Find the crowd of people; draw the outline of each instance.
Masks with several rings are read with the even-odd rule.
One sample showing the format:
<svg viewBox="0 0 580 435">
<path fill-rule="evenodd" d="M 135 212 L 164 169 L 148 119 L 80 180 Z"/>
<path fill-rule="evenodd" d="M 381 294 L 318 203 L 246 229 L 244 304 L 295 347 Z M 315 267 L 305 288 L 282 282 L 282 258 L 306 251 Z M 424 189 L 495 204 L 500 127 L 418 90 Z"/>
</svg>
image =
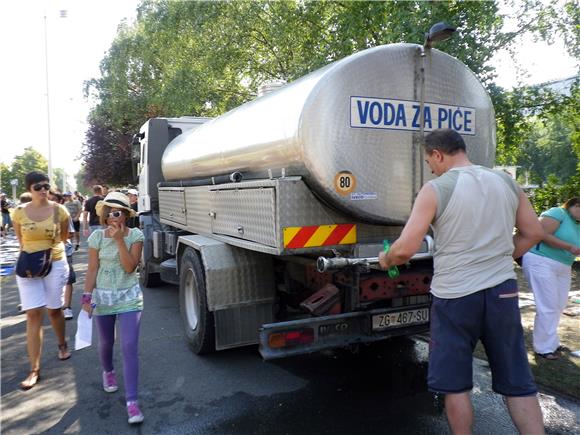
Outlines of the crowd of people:
<svg viewBox="0 0 580 435">
<path fill-rule="evenodd" d="M 426 161 L 437 178 L 425 184 L 417 197 L 407 224 L 388 252 L 379 254 L 380 266 L 385 269 L 406 263 L 417 250 L 427 232 L 432 229 L 435 241 L 434 276 L 431 285 L 432 296 L 428 386 L 431 391 L 444 395 L 447 416 L 453 433 L 470 433 L 474 417 L 469 393 L 473 387 L 472 370 L 473 351 L 478 341 L 483 342 L 492 372 L 492 389 L 505 397 L 510 416 L 521 433 L 543 433 L 543 422 L 535 383 L 529 367 L 518 303 L 518 290 L 513 260 L 523 256 L 523 271 L 537 302 L 532 344 L 537 356 L 549 360 L 559 359 L 562 348 L 556 331 L 571 286 L 571 266 L 580 252 L 580 197 L 571 198 L 561 206 L 548 209 L 538 218 L 524 192 L 507 174 L 471 164 L 462 137 L 452 130 L 437 130 L 427 135 L 424 144 Z M 6 218 L 2 202 L 3 225 L 13 225 L 22 252 L 51 251 L 52 268 L 45 276 L 16 276 L 22 308 L 26 312 L 27 342 L 30 370 L 20 387 L 26 390 L 35 386 L 40 379 L 40 354 L 42 346 L 42 321 L 46 311 L 58 341 L 57 358 L 67 360 L 71 355 L 65 337 L 65 320 L 73 317 L 71 305 L 75 276 L 72 257 L 81 244 L 80 231 L 87 238 L 88 265 L 81 302 L 82 309 L 95 318 L 99 339 L 98 351 L 102 369 L 102 387 L 105 392 L 115 393 L 118 387 L 113 361 L 114 325 L 119 322 L 128 423 L 141 423 L 144 418 L 138 403 L 138 347 L 143 298 L 136 271 L 141 255 L 144 237 L 137 223 L 137 190 L 111 191 L 101 185 L 92 186 L 93 195 L 86 200 L 77 192 L 60 193 L 51 189 L 48 177 L 44 173 L 32 172 L 25 177 L 26 193 L 21 196 L 19 206 Z"/>
</svg>

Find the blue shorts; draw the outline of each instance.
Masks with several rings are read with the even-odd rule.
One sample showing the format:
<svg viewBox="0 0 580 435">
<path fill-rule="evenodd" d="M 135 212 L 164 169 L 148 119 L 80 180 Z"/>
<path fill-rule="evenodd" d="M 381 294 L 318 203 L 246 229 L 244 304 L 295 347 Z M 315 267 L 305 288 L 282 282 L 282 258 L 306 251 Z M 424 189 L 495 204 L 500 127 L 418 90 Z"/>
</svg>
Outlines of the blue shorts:
<svg viewBox="0 0 580 435">
<path fill-rule="evenodd" d="M 512 279 L 490 288 L 482 290 L 467 296 L 454 299 L 444 299 L 433 296 L 431 310 L 428 380 L 429 391 L 440 393 L 459 393 L 471 390 L 473 386 L 473 352 L 478 341 L 482 340 L 492 373 L 492 389 L 497 393 L 508 397 L 529 396 L 537 394 L 537 389 L 530 370 L 526 352 L 518 300 L 517 281 Z"/>
</svg>

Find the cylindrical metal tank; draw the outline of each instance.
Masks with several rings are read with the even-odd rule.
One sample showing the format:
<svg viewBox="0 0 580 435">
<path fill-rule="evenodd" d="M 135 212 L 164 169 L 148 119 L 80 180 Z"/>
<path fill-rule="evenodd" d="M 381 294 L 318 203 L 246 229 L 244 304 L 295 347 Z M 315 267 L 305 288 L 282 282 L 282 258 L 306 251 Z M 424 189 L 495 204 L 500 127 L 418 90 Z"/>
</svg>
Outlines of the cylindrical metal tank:
<svg viewBox="0 0 580 435">
<path fill-rule="evenodd" d="M 233 172 L 254 173 L 272 169 L 278 174 L 283 167 L 286 175 L 301 175 L 314 193 L 331 206 L 364 221 L 389 224 L 404 222 L 409 215 L 414 198 L 421 185 L 432 176 L 422 157 L 420 121 L 424 117 L 424 132 L 439 128 L 452 128 L 458 131 L 466 141 L 469 158 L 476 164 L 492 166 L 495 156 L 495 121 L 491 100 L 474 74 L 460 61 L 438 50 L 428 49 L 421 57 L 422 47 L 414 44 L 392 44 L 365 50 L 333 63 L 273 92 L 241 106 L 173 140 L 166 149 L 162 162 L 163 176 L 168 181 L 206 177 Z"/>
</svg>

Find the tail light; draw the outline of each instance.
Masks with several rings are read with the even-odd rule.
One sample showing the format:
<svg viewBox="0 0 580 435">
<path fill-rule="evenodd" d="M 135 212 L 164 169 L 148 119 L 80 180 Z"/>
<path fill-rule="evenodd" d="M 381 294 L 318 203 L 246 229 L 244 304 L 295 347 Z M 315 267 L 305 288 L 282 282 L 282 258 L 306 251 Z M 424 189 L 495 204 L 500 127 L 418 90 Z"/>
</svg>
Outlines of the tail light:
<svg viewBox="0 0 580 435">
<path fill-rule="evenodd" d="M 311 328 L 304 328 L 304 329 L 273 333 L 269 335 L 268 340 L 269 347 L 274 348 L 278 348 L 289 347 L 308 344 L 314 342 L 314 330 Z"/>
</svg>

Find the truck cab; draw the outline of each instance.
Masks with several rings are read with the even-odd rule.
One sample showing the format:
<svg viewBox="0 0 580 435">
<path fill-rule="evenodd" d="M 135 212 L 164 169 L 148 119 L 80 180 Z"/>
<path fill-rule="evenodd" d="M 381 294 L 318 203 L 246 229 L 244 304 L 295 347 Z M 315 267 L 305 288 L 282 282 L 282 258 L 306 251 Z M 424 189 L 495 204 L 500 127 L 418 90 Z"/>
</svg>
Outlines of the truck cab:
<svg viewBox="0 0 580 435">
<path fill-rule="evenodd" d="M 154 230 L 162 230 L 162 225 L 159 219 L 159 198 L 157 186 L 163 179 L 161 164 L 163 154 L 167 146 L 174 138 L 187 131 L 195 129 L 206 122 L 211 118 L 186 116 L 177 118 L 153 118 L 146 121 L 132 140 L 133 150 L 133 164 L 136 169 L 139 189 L 138 207 L 140 226 L 144 232 L 145 238 L 140 269 L 140 279 L 143 286 L 150 287 L 160 284 L 160 264 L 164 257 L 159 251 L 160 245 L 154 241 Z"/>
<path fill-rule="evenodd" d="M 161 165 L 162 157 L 166 147 L 174 138 L 187 131 L 197 128 L 211 118 L 185 116 L 177 118 L 151 118 L 143 124 L 133 141 L 134 151 L 134 161 L 137 165 L 137 174 L 139 182 L 139 193 L 138 208 L 140 215 L 151 212 L 153 204 L 158 201 L 157 184 L 163 180 Z"/>
</svg>

